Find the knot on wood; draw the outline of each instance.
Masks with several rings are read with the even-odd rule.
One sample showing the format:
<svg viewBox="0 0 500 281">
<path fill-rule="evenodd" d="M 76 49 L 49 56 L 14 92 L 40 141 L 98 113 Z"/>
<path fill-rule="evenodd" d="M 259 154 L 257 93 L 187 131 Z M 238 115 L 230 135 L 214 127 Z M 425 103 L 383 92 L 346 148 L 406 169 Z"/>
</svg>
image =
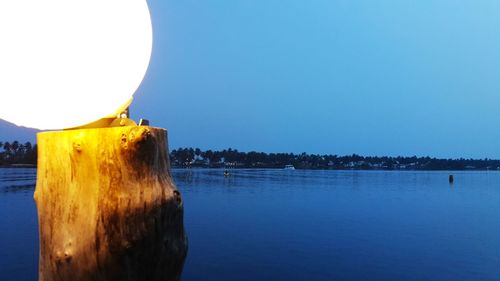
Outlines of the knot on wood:
<svg viewBox="0 0 500 281">
<path fill-rule="evenodd" d="M 156 159 L 157 155 L 156 151 L 157 145 L 157 141 L 155 137 L 149 128 L 143 127 L 134 127 L 126 134 L 122 134 L 121 141 L 121 145 L 123 149 L 127 151 L 125 155 L 127 155 L 129 159 L 134 160 L 138 160 L 141 162 L 151 164 Z"/>
<path fill-rule="evenodd" d="M 81 152 L 82 150 L 83 145 L 82 144 L 82 140 L 84 137 L 84 135 L 83 134 L 79 134 L 75 136 L 74 135 L 72 143 L 73 147 L 73 150 L 77 152 Z"/>
<path fill-rule="evenodd" d="M 71 249 L 67 249 L 62 252 L 63 251 L 56 251 L 55 256 L 55 261 L 60 264 L 64 262 L 68 263 L 71 261 L 72 257 L 72 253 Z"/>
<path fill-rule="evenodd" d="M 73 143 L 73 147 L 75 151 L 80 152 L 82 151 L 82 146 L 81 142 L 78 141 Z"/>
<path fill-rule="evenodd" d="M 179 205 L 183 204 L 182 203 L 182 200 L 181 193 L 177 190 L 173 190 L 174 198 L 175 202 Z"/>
<path fill-rule="evenodd" d="M 121 137 L 121 146 L 123 149 L 127 149 L 128 147 L 127 135 L 126 134 L 122 134 Z"/>
</svg>

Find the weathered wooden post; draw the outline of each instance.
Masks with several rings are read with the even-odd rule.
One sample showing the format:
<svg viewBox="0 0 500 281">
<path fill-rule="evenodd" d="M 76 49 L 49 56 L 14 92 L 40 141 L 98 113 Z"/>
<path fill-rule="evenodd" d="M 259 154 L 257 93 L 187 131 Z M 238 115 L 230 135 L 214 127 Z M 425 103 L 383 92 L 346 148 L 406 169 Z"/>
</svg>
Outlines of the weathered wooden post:
<svg viewBox="0 0 500 281">
<path fill-rule="evenodd" d="M 40 237 L 39 281 L 114 281 L 134 281 L 179 280 L 187 250 L 187 243 L 183 223 L 183 201 L 171 178 L 168 155 L 166 130 L 144 126 L 123 126 L 118 127 L 83 129 L 38 133 L 38 166 L 35 198 L 38 210 Z"/>
</svg>

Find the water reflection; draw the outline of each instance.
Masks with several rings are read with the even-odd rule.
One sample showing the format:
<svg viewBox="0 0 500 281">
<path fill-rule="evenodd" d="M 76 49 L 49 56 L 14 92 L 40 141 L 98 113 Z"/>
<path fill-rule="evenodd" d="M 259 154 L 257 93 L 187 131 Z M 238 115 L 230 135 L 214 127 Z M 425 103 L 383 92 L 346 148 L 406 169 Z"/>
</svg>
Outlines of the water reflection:
<svg viewBox="0 0 500 281">
<path fill-rule="evenodd" d="M 3 193 L 30 192 L 34 192 L 35 185 L 36 179 L 36 170 L 32 168 L 0 168 L 0 194 Z"/>
<path fill-rule="evenodd" d="M 185 208 L 185 225 L 189 238 L 189 249 L 182 280 L 372 280 L 498 280 L 500 273 L 500 172 L 454 172 L 454 183 L 451 187 L 447 179 L 450 172 L 314 171 L 252 170 L 231 170 L 230 177 L 224 177 L 223 169 L 173 169 L 172 174 L 182 194 Z M 0 169 L 0 246 L 0 280 L 36 280 L 38 251 L 36 212 L 32 196 L 36 175 L 35 170 L 11 169 Z"/>
<path fill-rule="evenodd" d="M 0 189 L 0 193 L 14 193 L 19 192 L 30 193 L 34 192 L 35 186 L 36 185 L 31 184 L 28 184 L 24 185 L 16 185 L 6 186 Z"/>
<path fill-rule="evenodd" d="M 9 280 L 30 281 L 37 280 L 38 268 L 38 226 L 36 209 L 33 197 L 33 193 L 35 188 L 36 174 L 36 169 L 30 168 L 0 168 L 0 267 L 0 280 Z"/>
<path fill-rule="evenodd" d="M 500 273 L 497 266 L 500 262 L 500 173 L 456 172 L 453 193 L 448 182 L 448 172 L 350 171 L 332 171 L 232 170 L 230 177 L 225 178 L 222 170 L 193 169 L 189 170 L 174 170 L 173 174 L 185 200 L 186 226 L 190 240 L 190 251 L 187 259 L 183 280 L 436 280 L 496 280 Z"/>
</svg>

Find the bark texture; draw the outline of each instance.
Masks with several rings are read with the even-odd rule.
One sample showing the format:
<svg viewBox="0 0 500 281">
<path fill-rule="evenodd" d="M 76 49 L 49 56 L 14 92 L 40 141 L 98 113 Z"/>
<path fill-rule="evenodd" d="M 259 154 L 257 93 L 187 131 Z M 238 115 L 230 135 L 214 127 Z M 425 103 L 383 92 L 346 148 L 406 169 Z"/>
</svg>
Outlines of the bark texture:
<svg viewBox="0 0 500 281">
<path fill-rule="evenodd" d="M 166 131 L 162 129 L 138 126 L 73 130 L 57 132 L 38 133 L 38 169 L 35 197 L 38 211 L 40 242 L 39 281 L 134 281 L 179 280 L 187 250 L 187 240 L 184 232 L 182 199 L 171 178 L 168 155 Z"/>
</svg>

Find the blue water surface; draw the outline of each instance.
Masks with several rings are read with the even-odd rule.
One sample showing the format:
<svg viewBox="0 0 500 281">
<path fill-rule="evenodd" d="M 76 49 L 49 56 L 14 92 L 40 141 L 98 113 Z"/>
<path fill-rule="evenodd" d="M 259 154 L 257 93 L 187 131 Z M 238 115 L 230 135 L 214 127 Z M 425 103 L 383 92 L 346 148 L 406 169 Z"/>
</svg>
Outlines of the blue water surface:
<svg viewBox="0 0 500 281">
<path fill-rule="evenodd" d="M 184 198 L 185 210 L 185 224 L 189 239 L 189 253 L 184 267 L 183 280 L 429 280 L 500 280 L 500 172 L 453 172 L 456 181 L 452 186 L 448 182 L 449 172 L 345 171 L 232 170 L 230 177 L 224 177 L 222 170 L 190 169 L 173 171 L 174 178 Z M 0 169 L 0 280 L 37 280 L 38 243 L 36 209 L 33 199 L 36 171 L 32 169 Z"/>
</svg>

